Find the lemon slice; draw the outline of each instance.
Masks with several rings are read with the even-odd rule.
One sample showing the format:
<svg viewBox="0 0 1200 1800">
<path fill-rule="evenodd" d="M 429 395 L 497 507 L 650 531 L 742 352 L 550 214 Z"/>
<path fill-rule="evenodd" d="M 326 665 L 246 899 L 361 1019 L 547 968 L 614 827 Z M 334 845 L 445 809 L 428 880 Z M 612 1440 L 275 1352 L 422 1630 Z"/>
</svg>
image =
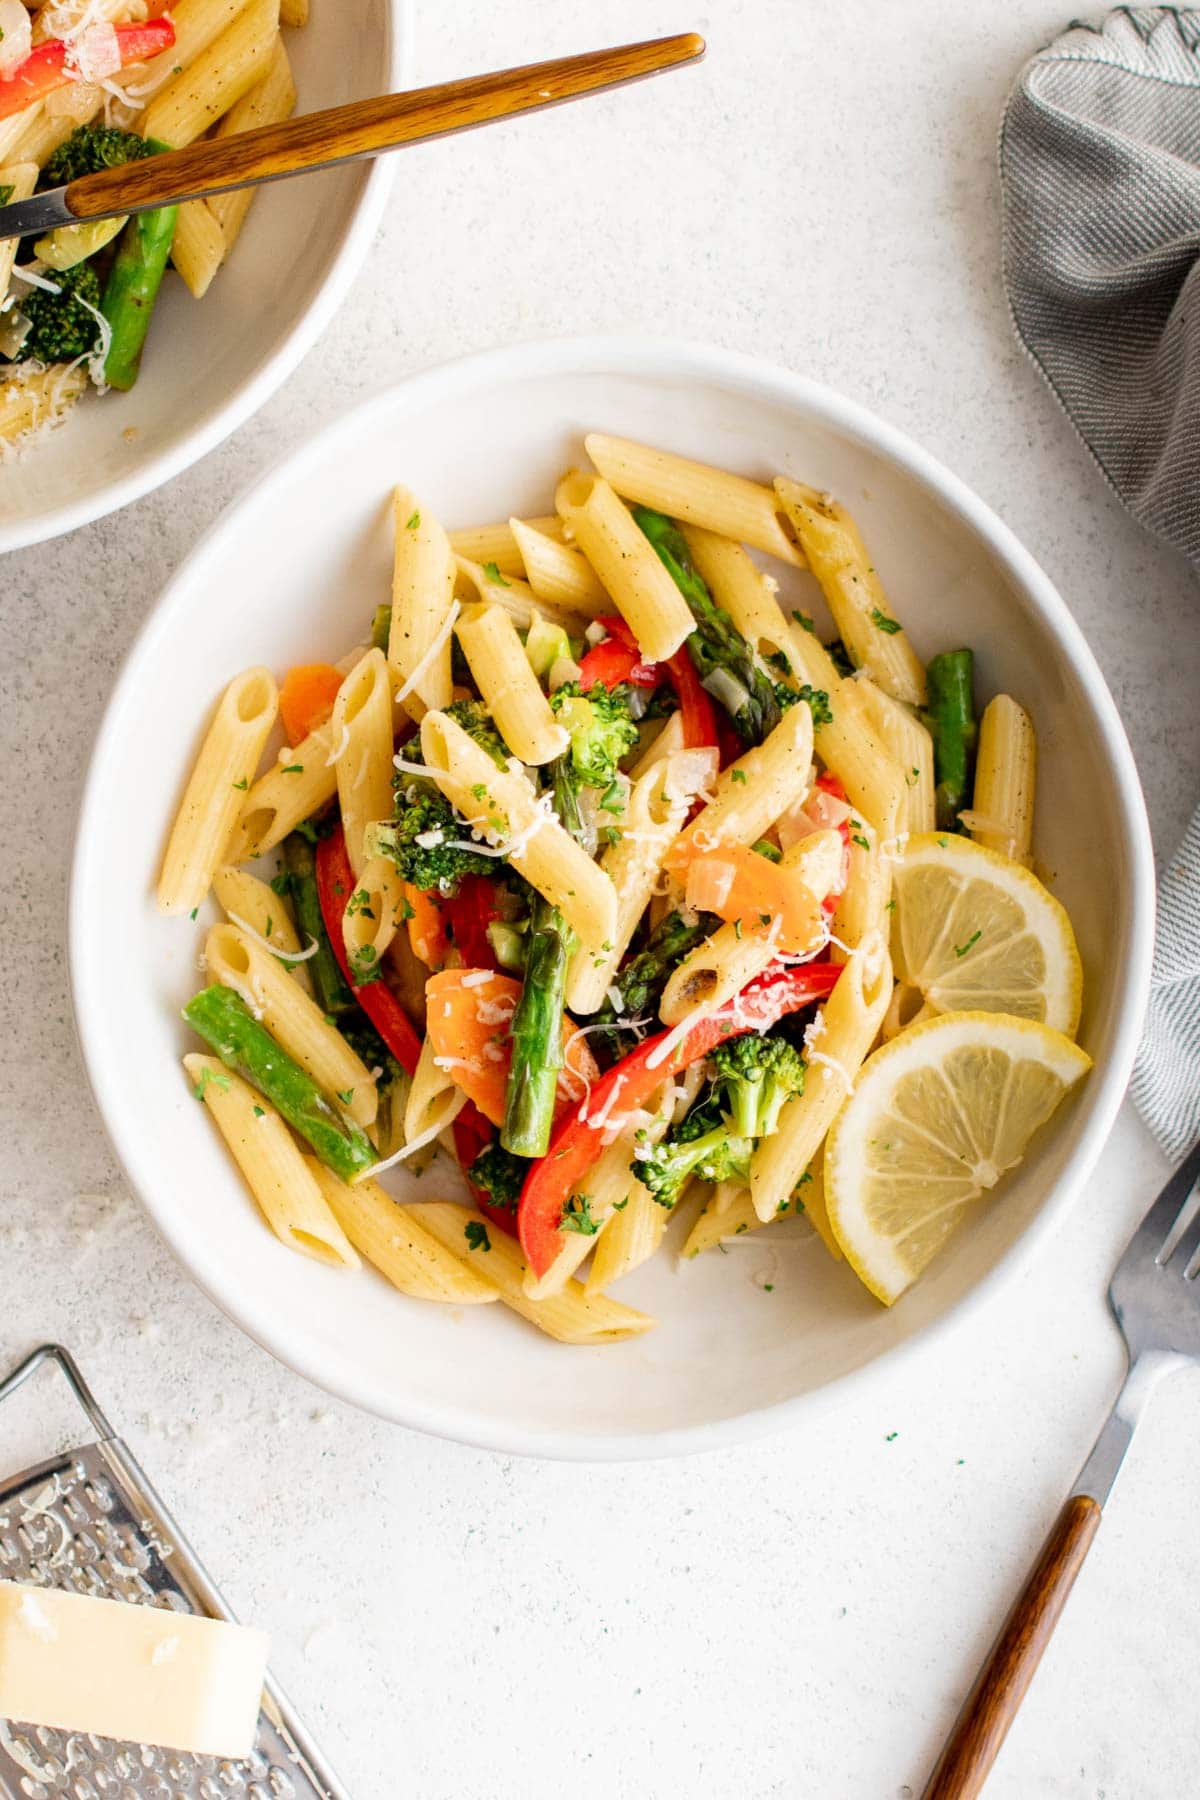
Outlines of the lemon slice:
<svg viewBox="0 0 1200 1800">
<path fill-rule="evenodd" d="M 1091 1059 L 1066 1036 L 1030 1020 L 988 1012 L 965 1012 L 941 1016 L 911 1026 L 868 1058 L 827 1139 L 824 1168 L 825 1202 L 831 1227 L 855 1272 L 880 1301 L 892 1304 L 919 1276 L 978 1197 L 1021 1160 L 1029 1140 L 1091 1066 Z"/>
<path fill-rule="evenodd" d="M 1067 911 L 1026 868 L 961 836 L 937 832 L 911 837 L 894 871 L 893 958 L 900 983 L 899 1018 L 911 1015 L 923 1001 L 921 1019 L 932 1013 L 984 1010 L 1032 1019 L 1073 1037 L 1078 1027 L 1082 989 L 1081 964 Z"/>
</svg>

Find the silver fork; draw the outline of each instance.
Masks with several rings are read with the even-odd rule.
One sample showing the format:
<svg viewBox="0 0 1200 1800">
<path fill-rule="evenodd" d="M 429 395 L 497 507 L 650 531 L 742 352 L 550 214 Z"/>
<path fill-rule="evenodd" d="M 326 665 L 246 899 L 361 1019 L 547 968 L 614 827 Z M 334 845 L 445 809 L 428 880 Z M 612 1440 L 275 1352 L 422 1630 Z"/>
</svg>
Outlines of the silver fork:
<svg viewBox="0 0 1200 1800">
<path fill-rule="evenodd" d="M 1130 1355 L 1127 1379 L 962 1710 L 923 1795 L 923 1800 L 972 1800 L 980 1793 L 1055 1628 L 1100 1523 L 1101 1514 L 1151 1389 L 1161 1375 L 1200 1356 L 1200 1143 L 1163 1188 L 1125 1250 L 1111 1282 L 1108 1298 Z"/>
</svg>

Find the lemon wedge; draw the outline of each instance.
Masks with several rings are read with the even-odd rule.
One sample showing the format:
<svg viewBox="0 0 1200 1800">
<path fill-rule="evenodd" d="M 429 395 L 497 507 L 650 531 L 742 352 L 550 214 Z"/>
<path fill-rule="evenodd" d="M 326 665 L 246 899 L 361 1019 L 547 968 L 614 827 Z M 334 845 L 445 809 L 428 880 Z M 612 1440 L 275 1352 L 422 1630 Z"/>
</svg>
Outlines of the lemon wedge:
<svg viewBox="0 0 1200 1800">
<path fill-rule="evenodd" d="M 1072 927 L 1065 909 L 1026 868 L 959 835 L 935 832 L 911 837 L 894 870 L 893 958 L 900 987 L 892 1016 L 899 1022 L 957 1011 L 991 1011 L 1032 1019 L 1073 1037 L 1078 1027 L 1082 990 L 1081 964 Z"/>
<path fill-rule="evenodd" d="M 1091 1059 L 1066 1036 L 1032 1020 L 988 1012 L 962 1012 L 918 1022 L 876 1051 L 862 1066 L 853 1093 L 836 1120 L 826 1141 L 823 1194 L 831 1228 L 855 1272 L 878 1299 L 891 1305 L 922 1272 L 977 1199 L 1020 1161 L 1031 1137 L 1091 1066 Z"/>
</svg>

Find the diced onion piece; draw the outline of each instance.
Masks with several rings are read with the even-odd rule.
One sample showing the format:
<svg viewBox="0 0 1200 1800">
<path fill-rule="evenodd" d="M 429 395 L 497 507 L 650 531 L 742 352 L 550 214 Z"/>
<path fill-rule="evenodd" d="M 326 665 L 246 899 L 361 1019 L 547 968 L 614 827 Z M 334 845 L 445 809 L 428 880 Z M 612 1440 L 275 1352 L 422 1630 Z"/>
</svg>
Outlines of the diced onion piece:
<svg viewBox="0 0 1200 1800">
<path fill-rule="evenodd" d="M 8 78 L 30 54 L 32 46 L 32 22 L 22 0 L 0 0 L 0 78 Z"/>
<path fill-rule="evenodd" d="M 121 70 L 121 50 L 115 27 L 110 21 L 101 21 L 89 25 L 80 33 L 70 39 L 69 64 L 77 70 L 82 81 L 90 83 L 99 81 Z"/>
</svg>

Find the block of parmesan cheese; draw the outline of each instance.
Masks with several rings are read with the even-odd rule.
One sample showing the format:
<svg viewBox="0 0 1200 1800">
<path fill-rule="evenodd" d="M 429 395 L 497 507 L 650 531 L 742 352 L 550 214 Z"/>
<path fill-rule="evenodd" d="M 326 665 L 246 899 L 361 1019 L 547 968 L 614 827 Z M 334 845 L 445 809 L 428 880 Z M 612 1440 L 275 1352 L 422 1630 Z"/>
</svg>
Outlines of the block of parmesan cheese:
<svg viewBox="0 0 1200 1800">
<path fill-rule="evenodd" d="M 163 1609 L 0 1581 L 0 1718 L 235 1759 L 248 1757 L 254 1745 L 267 1652 L 266 1634 L 248 1627 Z"/>
</svg>

